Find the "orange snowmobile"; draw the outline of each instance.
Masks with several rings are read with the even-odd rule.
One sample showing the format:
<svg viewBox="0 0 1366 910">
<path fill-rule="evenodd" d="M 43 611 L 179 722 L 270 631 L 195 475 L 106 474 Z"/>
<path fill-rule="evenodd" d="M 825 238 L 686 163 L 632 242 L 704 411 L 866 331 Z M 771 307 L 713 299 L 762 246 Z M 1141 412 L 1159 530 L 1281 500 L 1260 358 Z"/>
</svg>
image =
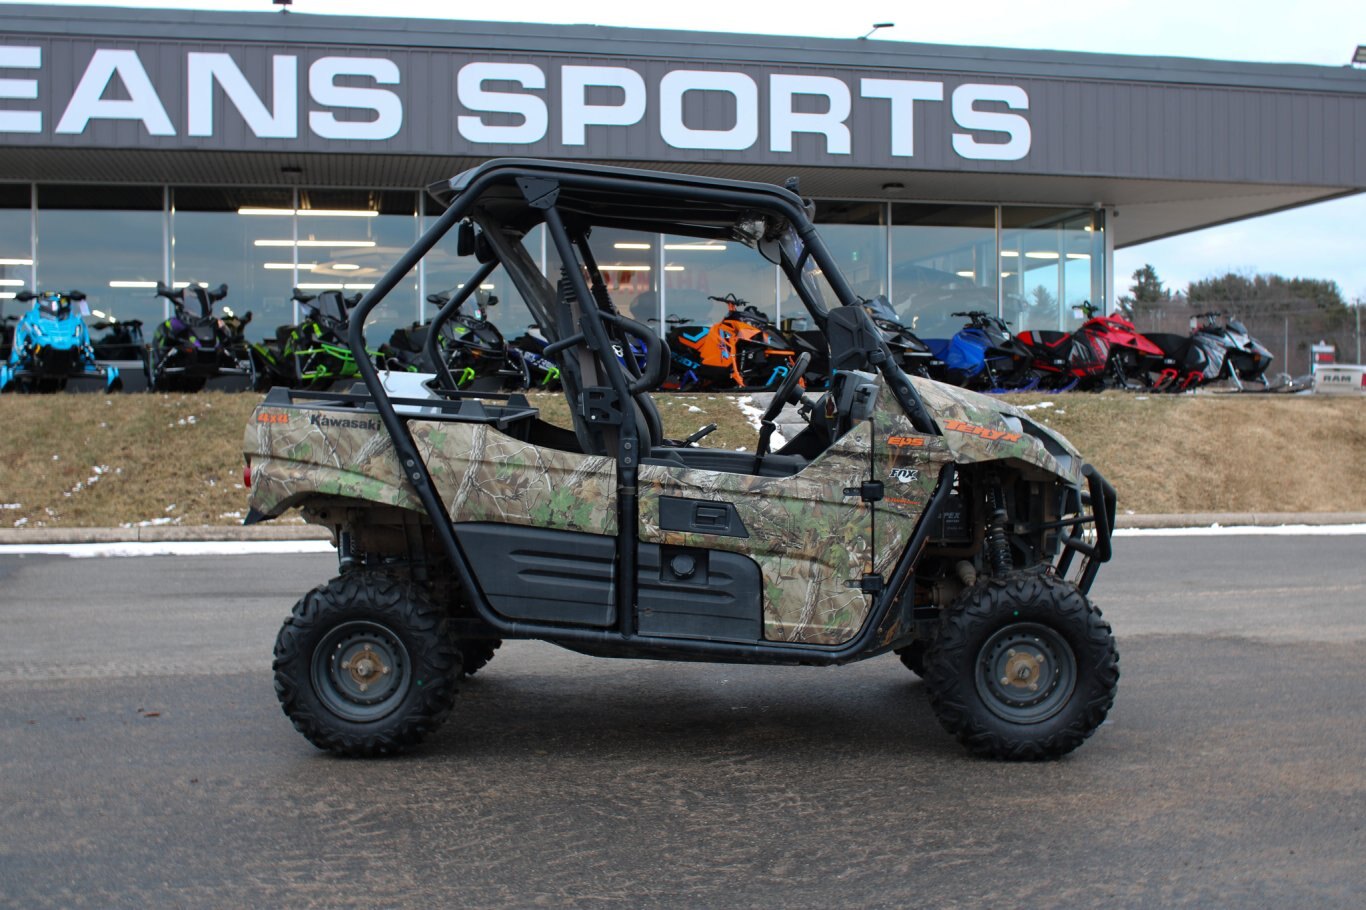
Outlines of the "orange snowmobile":
<svg viewBox="0 0 1366 910">
<path fill-rule="evenodd" d="M 795 365 L 796 353 L 789 341 L 776 331 L 765 314 L 732 293 L 723 297 L 711 296 L 709 300 L 726 303 L 728 314 L 712 326 L 680 325 L 669 332 L 668 343 L 672 353 L 678 387 L 683 389 L 704 388 L 724 389 L 737 388 L 767 388 L 781 383 Z"/>
</svg>

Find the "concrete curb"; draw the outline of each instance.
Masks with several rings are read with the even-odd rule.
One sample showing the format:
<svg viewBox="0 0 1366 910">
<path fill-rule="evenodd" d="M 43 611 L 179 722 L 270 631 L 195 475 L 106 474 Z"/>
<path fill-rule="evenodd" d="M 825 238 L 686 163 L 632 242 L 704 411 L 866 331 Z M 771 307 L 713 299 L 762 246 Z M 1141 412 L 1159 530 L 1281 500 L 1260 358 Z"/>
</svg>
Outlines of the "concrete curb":
<svg viewBox="0 0 1366 910">
<path fill-rule="evenodd" d="M 265 523 L 251 526 L 166 526 L 123 528 L 0 528 L 0 545 L 196 541 L 277 541 L 330 539 L 327 532 L 309 525 Z M 1366 524 L 1366 513 L 1173 513 L 1175 514 L 1119 515 L 1115 524 L 1119 528 L 1176 528 L 1222 526 L 1267 527 L 1286 525 L 1327 525 Z"/>
<path fill-rule="evenodd" d="M 40 528 L 0 529 L 0 545 L 14 544 L 122 543 L 127 542 L 277 541 L 330 539 L 327 532 L 313 526 L 298 524 L 263 524 L 250 526 L 166 526 L 123 528 Z"/>
<path fill-rule="evenodd" d="M 1286 525 L 1309 525 L 1314 526 L 1360 524 L 1366 523 L 1366 513 L 1299 513 L 1288 512 L 1284 513 L 1181 513 L 1136 515 L 1122 514 L 1117 517 L 1116 528 L 1170 528 L 1209 527 L 1216 524 L 1223 527 L 1270 527 Z"/>
</svg>

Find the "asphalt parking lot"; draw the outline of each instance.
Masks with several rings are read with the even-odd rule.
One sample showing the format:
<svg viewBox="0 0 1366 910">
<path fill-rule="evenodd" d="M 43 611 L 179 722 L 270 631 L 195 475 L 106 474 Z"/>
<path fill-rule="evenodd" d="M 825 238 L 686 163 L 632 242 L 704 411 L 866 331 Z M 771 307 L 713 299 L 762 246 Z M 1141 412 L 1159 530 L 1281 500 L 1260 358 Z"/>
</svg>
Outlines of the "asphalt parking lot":
<svg viewBox="0 0 1366 910">
<path fill-rule="evenodd" d="M 274 701 L 268 665 L 275 631 L 297 595 L 332 572 L 328 555 L 102 559 L 0 556 L 0 781 L 0 903 L 6 906 L 899 907 L 1360 907 L 1366 887 L 1366 678 L 1361 661 L 1366 634 L 1366 536 L 1123 539 L 1093 594 L 1115 626 L 1122 658 L 1119 699 L 1108 723 L 1076 753 L 1057 763 L 1009 765 L 971 759 L 936 725 L 917 682 L 892 656 L 833 670 L 600 661 L 537 643 L 511 643 L 462 691 L 455 715 L 425 748 L 395 761 L 338 760 L 316 751 L 294 732 Z"/>
</svg>

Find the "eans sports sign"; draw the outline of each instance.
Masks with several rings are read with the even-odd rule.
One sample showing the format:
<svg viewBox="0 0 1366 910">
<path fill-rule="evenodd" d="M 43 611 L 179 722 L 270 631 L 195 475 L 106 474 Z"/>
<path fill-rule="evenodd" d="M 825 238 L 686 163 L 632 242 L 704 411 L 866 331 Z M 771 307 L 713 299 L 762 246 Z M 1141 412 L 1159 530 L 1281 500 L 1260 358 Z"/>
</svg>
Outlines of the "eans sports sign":
<svg viewBox="0 0 1366 910">
<path fill-rule="evenodd" d="M 641 58 L 591 58 L 557 55 L 483 57 L 473 52 L 322 46 L 139 41 L 97 42 L 91 39 L 8 36 L 0 50 L 0 143 L 54 147 L 207 148 L 228 150 L 371 151 L 406 154 L 485 155 L 514 153 L 599 158 L 730 160 L 735 162 L 952 168 L 1024 161 L 1031 153 L 1030 92 L 1021 84 L 950 74 L 907 73 L 698 63 Z"/>
</svg>

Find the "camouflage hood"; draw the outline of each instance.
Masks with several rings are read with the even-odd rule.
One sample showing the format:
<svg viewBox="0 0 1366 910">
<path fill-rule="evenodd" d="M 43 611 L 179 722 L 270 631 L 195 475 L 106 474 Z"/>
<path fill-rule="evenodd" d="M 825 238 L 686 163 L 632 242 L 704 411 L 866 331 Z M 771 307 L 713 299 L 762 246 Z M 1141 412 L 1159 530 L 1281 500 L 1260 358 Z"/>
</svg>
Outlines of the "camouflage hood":
<svg viewBox="0 0 1366 910">
<path fill-rule="evenodd" d="M 1083 461 L 1076 449 L 1061 435 L 1035 421 L 1025 412 L 998 399 L 931 380 L 911 377 L 927 408 L 934 414 L 955 461 L 963 464 L 992 460 L 1014 460 L 1035 466 L 1073 483 L 1081 483 Z"/>
</svg>

